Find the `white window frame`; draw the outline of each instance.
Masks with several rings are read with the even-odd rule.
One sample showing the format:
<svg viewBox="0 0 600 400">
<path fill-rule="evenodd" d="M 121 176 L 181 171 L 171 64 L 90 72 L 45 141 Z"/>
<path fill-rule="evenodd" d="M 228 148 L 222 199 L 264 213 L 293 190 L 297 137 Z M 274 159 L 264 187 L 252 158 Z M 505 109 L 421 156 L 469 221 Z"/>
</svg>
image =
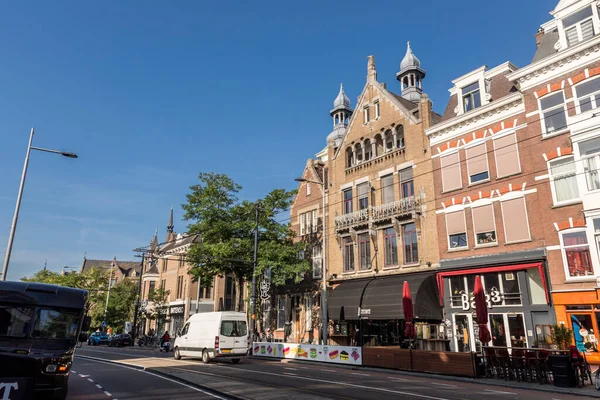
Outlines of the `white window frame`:
<svg viewBox="0 0 600 400">
<path fill-rule="evenodd" d="M 318 231 L 318 210 L 316 209 L 312 211 L 312 217 L 313 221 L 312 226 L 312 232 L 315 233 Z"/>
<path fill-rule="evenodd" d="M 494 160 L 496 168 L 496 179 L 503 178 L 515 175 L 522 173 L 521 163 L 520 162 L 520 158 L 519 141 L 516 134 L 516 130 L 513 129 L 501 134 L 497 134 L 492 137 L 492 141 L 494 153 Z M 498 175 L 498 163 L 496 155 L 496 151 L 501 148 L 496 148 L 496 140 L 510 135 L 515 135 L 515 145 L 517 153 L 518 167 L 519 171 L 515 173 L 507 175 L 502 176 Z"/>
<path fill-rule="evenodd" d="M 380 102 L 378 99 L 374 101 L 375 115 L 375 119 L 379 119 L 381 115 L 380 112 Z"/>
<path fill-rule="evenodd" d="M 307 294 L 305 297 L 305 330 L 306 332 L 314 330 L 313 329 L 312 316 L 312 312 L 313 300 L 311 295 Z"/>
<path fill-rule="evenodd" d="M 554 206 L 558 206 L 567 205 L 580 202 L 581 200 L 581 195 L 579 186 L 577 180 L 577 174 L 575 160 L 573 155 L 566 155 L 568 156 L 558 157 L 548 161 L 547 164 L 548 174 L 552 196 Z M 568 158 L 573 159 L 573 169 L 574 167 L 573 175 L 573 179 L 575 179 L 575 184 L 578 190 L 578 197 L 576 198 L 563 201 L 559 202 L 557 199 L 557 195 L 554 183 L 554 179 L 563 177 L 569 174 L 558 175 L 557 177 L 552 175 L 551 164 L 556 162 L 564 160 Z"/>
<path fill-rule="evenodd" d="M 491 177 L 489 165 L 488 152 L 487 145 L 487 141 L 483 140 L 482 142 L 481 140 L 474 143 L 469 143 L 469 146 L 465 146 L 465 160 L 467 168 L 468 177 L 469 185 L 473 185 L 482 183 L 490 181 Z M 471 175 L 469 169 L 469 159 L 467 153 L 468 149 L 478 146 L 483 144 L 485 149 L 484 154 L 486 162 L 487 167 L 487 171 L 488 177 L 485 179 L 483 179 L 472 183 Z"/>
<path fill-rule="evenodd" d="M 526 242 L 531 241 L 531 230 L 529 222 L 529 217 L 527 208 L 527 204 L 525 196 L 514 196 L 512 197 L 508 197 L 500 200 L 502 216 L 502 222 L 504 231 L 505 239 L 505 244 L 518 243 Z M 508 241 L 506 235 L 506 226 L 504 216 L 505 215 L 503 205 L 504 207 L 504 202 L 509 200 L 513 200 L 515 199 L 522 199 L 524 204 L 526 220 L 527 224 L 528 232 L 528 238 L 516 241 Z"/>
<path fill-rule="evenodd" d="M 592 251 L 591 247 L 588 233 L 585 227 L 577 228 L 566 229 L 558 232 L 562 259 L 563 259 L 563 264 L 565 276 L 565 281 L 595 281 L 598 274 L 594 265 L 593 258 L 591 253 Z M 592 275 L 575 277 L 570 276 L 567 257 L 566 254 L 566 250 L 570 248 L 580 247 L 584 247 L 586 245 L 582 245 L 564 246 L 563 234 L 576 233 L 582 232 L 586 235 L 587 245 L 590 252 L 590 257 L 592 261 Z"/>
<path fill-rule="evenodd" d="M 311 186 L 309 182 L 306 182 L 306 196 L 310 196 L 311 194 Z"/>
<path fill-rule="evenodd" d="M 463 211 L 463 215 L 465 230 L 464 235 L 465 233 L 466 244 L 465 246 L 457 247 L 451 247 L 450 238 L 451 234 L 446 234 L 447 240 L 448 251 L 452 251 L 465 250 L 469 248 L 468 234 L 467 230 L 466 217 L 466 213 L 464 209 L 462 210 L 457 210 L 445 213 L 444 216 L 445 220 L 446 232 L 448 232 L 447 216 L 448 215 L 446 214 Z"/>
<path fill-rule="evenodd" d="M 302 213 L 299 215 L 300 223 L 300 236 L 304 236 L 305 234 L 305 215 L 306 214 Z"/>
<path fill-rule="evenodd" d="M 494 208 L 492 202 L 487 202 L 485 203 L 477 204 L 476 206 L 472 204 L 471 211 L 473 228 L 474 242 L 475 247 L 490 247 L 498 245 L 498 234 Z M 479 233 L 486 233 L 484 232 L 477 232 L 475 225 L 475 219 L 473 213 L 473 209 L 481 207 L 485 207 L 486 206 L 492 206 L 492 213 L 494 225 L 494 232 L 496 241 L 493 243 L 478 244 L 477 235 Z"/>
<path fill-rule="evenodd" d="M 590 82 L 594 80 L 600 80 L 600 76 L 596 76 L 584 80 L 573 86 L 575 103 L 576 105 L 576 111 L 578 115 L 582 113 L 580 105 L 580 97 L 578 93 L 578 88 L 582 85 Z M 591 100 L 592 108 L 589 110 L 583 112 L 589 112 L 594 110 L 600 107 L 600 104 L 597 104 L 595 98 L 596 95 L 600 95 L 600 90 L 596 91 L 598 92 L 594 92 L 588 95 L 586 95 L 586 99 L 590 97 L 593 99 Z"/>
<path fill-rule="evenodd" d="M 582 42 L 583 40 L 582 28 L 581 27 L 582 23 L 591 20 L 594 33 L 592 37 L 598 34 L 597 29 L 596 22 L 594 16 L 595 15 L 594 10 L 593 3 L 575 12 L 570 14 L 571 15 L 582 11 L 586 8 L 592 7 L 592 13 L 590 16 L 583 19 L 567 27 L 564 27 L 563 20 L 569 16 L 561 18 L 561 24 L 563 28 L 566 47 L 571 47 L 576 45 Z M 567 31 L 573 28 L 577 29 L 577 37 L 578 39 L 576 43 L 569 44 L 567 37 Z"/>
<path fill-rule="evenodd" d="M 322 250 L 320 245 L 317 245 L 313 247 L 312 252 L 312 265 L 313 271 L 312 275 L 314 279 L 318 279 L 322 278 Z"/>
<path fill-rule="evenodd" d="M 542 136 L 545 137 L 559 134 L 564 132 L 568 130 L 568 116 L 566 104 L 566 99 L 565 95 L 564 90 L 558 90 L 547 94 L 539 98 L 538 99 L 538 107 L 542 132 Z M 560 129 L 550 132 L 548 132 L 546 127 L 544 113 L 553 111 L 557 110 L 561 107 L 560 105 L 554 106 L 546 110 L 542 110 L 541 101 L 545 98 L 555 95 L 560 93 L 562 94 L 563 98 L 562 108 L 565 116 L 565 120 L 567 121 L 566 126 Z"/>
<path fill-rule="evenodd" d="M 305 231 L 307 235 L 311 233 L 312 231 L 312 212 L 309 211 L 309 212 L 304 213 L 305 217 L 304 218 L 306 222 L 306 229 Z"/>
<path fill-rule="evenodd" d="M 277 298 L 276 311 L 276 329 L 279 330 L 283 330 L 285 326 L 285 322 L 286 317 L 285 312 L 285 308 L 287 300 L 286 296 L 278 296 Z M 280 312 L 283 312 L 283 318 L 284 322 L 282 326 L 279 325 L 279 322 Z"/>
<path fill-rule="evenodd" d="M 581 155 L 581 151 L 580 153 L 579 160 L 581 164 L 583 171 L 583 180 L 585 184 L 584 188 L 586 193 L 597 193 L 600 189 L 600 188 L 590 188 L 588 179 L 588 175 L 592 170 L 587 169 L 587 160 L 591 159 L 595 159 L 597 167 L 596 172 L 597 170 L 597 175 L 600 174 L 600 152 L 587 155 Z M 579 148 L 581 144 L 586 141 L 581 141 L 577 143 L 577 147 Z M 587 140 L 592 140 L 595 138 L 591 137 Z"/>
<path fill-rule="evenodd" d="M 370 114 L 369 105 L 367 105 L 363 107 L 363 124 L 368 124 L 370 121 Z"/>
</svg>

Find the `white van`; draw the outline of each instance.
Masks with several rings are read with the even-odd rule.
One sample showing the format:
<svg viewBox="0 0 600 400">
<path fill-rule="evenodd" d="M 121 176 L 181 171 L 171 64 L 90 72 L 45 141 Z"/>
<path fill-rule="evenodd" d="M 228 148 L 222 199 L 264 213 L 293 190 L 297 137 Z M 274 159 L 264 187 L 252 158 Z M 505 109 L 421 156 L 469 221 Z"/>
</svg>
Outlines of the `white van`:
<svg viewBox="0 0 600 400">
<path fill-rule="evenodd" d="M 174 358 L 178 360 L 185 356 L 194 357 L 201 357 L 203 362 L 207 363 L 214 359 L 230 358 L 233 363 L 238 363 L 241 357 L 246 356 L 248 351 L 248 327 L 246 314 L 241 312 L 206 312 L 192 315 L 182 329 L 174 343 Z"/>
</svg>

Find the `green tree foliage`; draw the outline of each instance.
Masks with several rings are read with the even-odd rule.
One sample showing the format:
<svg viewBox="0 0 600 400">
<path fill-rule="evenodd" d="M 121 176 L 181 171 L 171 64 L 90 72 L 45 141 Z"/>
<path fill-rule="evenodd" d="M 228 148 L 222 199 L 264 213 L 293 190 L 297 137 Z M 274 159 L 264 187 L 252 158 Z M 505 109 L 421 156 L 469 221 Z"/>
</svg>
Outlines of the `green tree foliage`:
<svg viewBox="0 0 600 400">
<path fill-rule="evenodd" d="M 127 279 L 118 283 L 111 288 L 107 310 L 106 321 L 116 332 L 122 332 L 126 321 L 132 322 L 134 314 L 136 295 L 137 297 L 138 282 L 134 280 L 127 280 Z"/>
<path fill-rule="evenodd" d="M 141 314 L 143 319 L 150 320 L 156 320 L 157 322 L 156 326 L 159 328 L 163 325 L 167 312 L 167 307 L 168 299 L 170 291 L 160 287 L 158 289 L 151 291 L 148 295 L 148 305 L 141 310 Z"/>
<path fill-rule="evenodd" d="M 187 203 L 182 205 L 185 220 L 190 221 L 189 233 L 201 235 L 202 240 L 192 245 L 187 255 L 188 261 L 194 266 L 189 270 L 196 280 L 200 279 L 204 282 L 210 282 L 215 275 L 234 274 L 238 282 L 238 294 L 243 286 L 243 281 L 252 279 L 255 219 L 255 203 L 247 201 L 240 201 L 237 196 L 242 187 L 226 175 L 211 172 L 199 174 L 200 183 L 190 187 L 190 192 L 187 196 Z M 294 192 L 276 188 L 259 201 L 259 244 L 257 276 L 270 267 L 272 271 L 272 282 L 277 285 L 282 285 L 291 280 L 299 282 L 310 269 L 309 262 L 298 258 L 298 252 L 303 249 L 303 244 L 293 242 L 294 234 L 287 223 L 278 222 L 277 218 L 287 211 L 293 199 Z M 243 300 L 240 296 L 236 309 L 243 307 Z"/>
</svg>

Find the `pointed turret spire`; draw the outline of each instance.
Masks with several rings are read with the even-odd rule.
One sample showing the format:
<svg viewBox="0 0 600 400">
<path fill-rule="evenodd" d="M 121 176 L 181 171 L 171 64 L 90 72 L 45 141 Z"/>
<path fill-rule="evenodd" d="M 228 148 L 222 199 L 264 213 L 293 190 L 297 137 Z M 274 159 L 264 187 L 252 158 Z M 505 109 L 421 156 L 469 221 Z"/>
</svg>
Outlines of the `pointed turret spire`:
<svg viewBox="0 0 600 400">
<path fill-rule="evenodd" d="M 173 214 L 173 209 L 171 206 L 169 220 L 167 227 L 167 235 L 166 240 L 167 242 L 171 240 L 171 237 L 174 231 Z"/>
<path fill-rule="evenodd" d="M 401 82 L 401 96 L 410 101 L 417 102 L 420 100 L 422 92 L 422 80 L 425 76 L 426 72 L 420 68 L 420 61 L 413 52 L 409 40 L 407 43 L 407 49 L 405 55 L 400 64 L 400 71 L 396 74 L 397 80 Z"/>
<path fill-rule="evenodd" d="M 157 224 L 156 229 L 154 235 L 151 240 L 150 245 L 150 247 L 153 251 L 158 245 L 158 226 Z"/>
<path fill-rule="evenodd" d="M 333 141 L 334 147 L 338 147 L 343 137 L 353 111 L 350 106 L 350 100 L 343 90 L 343 83 L 341 83 L 339 92 L 334 101 L 334 107 L 330 112 L 330 114 L 333 118 L 333 124 L 334 128 L 327 138 L 327 144 Z"/>
</svg>

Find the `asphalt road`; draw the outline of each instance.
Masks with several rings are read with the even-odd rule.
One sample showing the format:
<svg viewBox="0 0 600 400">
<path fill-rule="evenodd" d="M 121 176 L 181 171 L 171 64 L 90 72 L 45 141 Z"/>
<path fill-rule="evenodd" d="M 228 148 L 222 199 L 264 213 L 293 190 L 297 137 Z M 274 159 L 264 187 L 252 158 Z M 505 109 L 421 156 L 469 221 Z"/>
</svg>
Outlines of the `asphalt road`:
<svg viewBox="0 0 600 400">
<path fill-rule="evenodd" d="M 247 399 L 265 400 L 276 399 L 356 399 L 391 398 L 430 400 L 498 400 L 512 399 L 535 400 L 575 400 L 583 397 L 568 394 L 552 393 L 520 388 L 502 387 L 479 383 L 475 381 L 453 381 L 430 376 L 415 375 L 390 371 L 359 368 L 337 367 L 328 365 L 292 362 L 268 361 L 260 359 L 246 358 L 237 366 L 227 362 L 212 363 L 207 366 L 195 359 L 172 360 L 172 353 L 167 354 L 152 350 L 132 348 L 123 349 L 85 348 L 77 349 L 77 355 L 107 360 L 112 360 L 159 369 L 176 377 Z M 163 397 L 173 399 L 183 398 L 176 396 Z M 156 382 L 161 388 L 162 382 Z"/>
<path fill-rule="evenodd" d="M 168 399 L 172 400 L 179 399 L 206 399 L 215 400 L 221 398 L 195 388 L 151 373 L 120 365 L 76 358 L 74 362 L 69 380 L 68 400 L 113 400 L 138 399 L 161 400 Z"/>
</svg>

